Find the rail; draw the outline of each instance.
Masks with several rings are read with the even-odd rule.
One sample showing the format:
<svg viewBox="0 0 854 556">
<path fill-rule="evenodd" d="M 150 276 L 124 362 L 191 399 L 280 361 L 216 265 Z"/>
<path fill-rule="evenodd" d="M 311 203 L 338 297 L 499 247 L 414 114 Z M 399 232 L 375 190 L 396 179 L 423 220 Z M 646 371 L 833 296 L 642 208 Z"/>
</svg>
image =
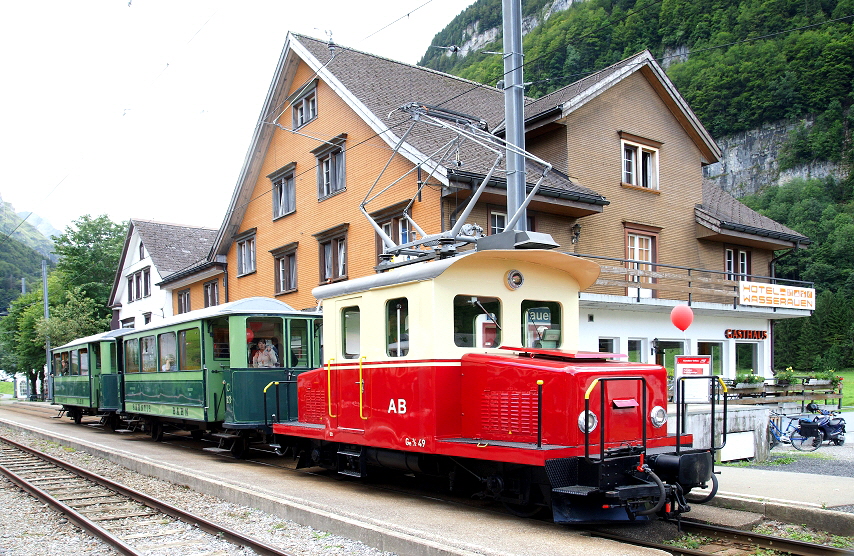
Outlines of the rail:
<svg viewBox="0 0 854 556">
<path fill-rule="evenodd" d="M 638 260 L 566 252 L 577 257 L 599 261 L 609 261 L 617 264 L 600 264 L 601 271 L 599 279 L 585 292 L 602 294 L 623 295 L 635 290 L 632 296 L 638 302 L 649 296 L 684 301 L 691 305 L 694 301 L 731 304 L 736 309 L 739 304 L 739 279 L 753 282 L 807 288 L 813 288 L 815 283 L 811 282 L 748 274 L 737 274 L 721 270 L 704 269 Z"/>
</svg>

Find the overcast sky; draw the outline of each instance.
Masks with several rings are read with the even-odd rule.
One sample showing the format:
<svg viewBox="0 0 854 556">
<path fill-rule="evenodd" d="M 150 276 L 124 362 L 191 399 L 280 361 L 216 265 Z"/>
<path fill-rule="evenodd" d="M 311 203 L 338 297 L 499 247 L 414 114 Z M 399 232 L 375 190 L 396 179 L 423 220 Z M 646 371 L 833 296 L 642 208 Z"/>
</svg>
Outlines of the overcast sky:
<svg viewBox="0 0 854 556">
<path fill-rule="evenodd" d="M 435 35 L 474 0 L 325 0 L 317 1 L 273 0 L 214 1 L 184 0 L 120 0 L 26 0 L 0 3 L 0 47 L 2 66 L 0 98 L 0 195 L 19 211 L 34 211 L 60 230 L 83 214 L 108 214 L 115 222 L 133 217 L 218 228 L 227 207 L 288 30 L 326 39 L 329 30 L 335 43 L 413 64 L 419 60 Z"/>
</svg>

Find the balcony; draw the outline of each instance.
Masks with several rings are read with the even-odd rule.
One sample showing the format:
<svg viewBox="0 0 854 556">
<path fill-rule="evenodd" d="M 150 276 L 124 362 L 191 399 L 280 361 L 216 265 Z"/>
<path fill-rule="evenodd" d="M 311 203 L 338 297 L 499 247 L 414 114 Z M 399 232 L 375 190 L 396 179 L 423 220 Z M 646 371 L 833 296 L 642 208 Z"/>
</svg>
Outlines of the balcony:
<svg viewBox="0 0 854 556">
<path fill-rule="evenodd" d="M 601 273 L 595 284 L 580 294 L 580 306 L 585 307 L 599 307 L 611 309 L 668 312 L 676 305 L 686 303 L 701 314 L 726 314 L 732 317 L 754 317 L 778 319 L 810 316 L 812 312 L 809 308 L 790 306 L 762 306 L 743 302 L 740 288 L 746 283 L 760 289 L 771 286 L 812 290 L 814 283 L 755 275 L 734 275 L 723 271 L 685 267 L 667 264 L 582 254 L 574 254 L 578 257 L 594 261 L 600 265 Z M 811 302 L 815 299 L 813 291 Z"/>
</svg>

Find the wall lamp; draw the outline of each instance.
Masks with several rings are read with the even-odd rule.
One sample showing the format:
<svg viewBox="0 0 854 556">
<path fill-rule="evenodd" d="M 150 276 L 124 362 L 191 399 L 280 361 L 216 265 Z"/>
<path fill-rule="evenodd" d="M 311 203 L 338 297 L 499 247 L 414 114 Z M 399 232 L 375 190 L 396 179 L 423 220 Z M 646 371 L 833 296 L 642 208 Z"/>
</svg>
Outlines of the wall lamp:
<svg viewBox="0 0 854 556">
<path fill-rule="evenodd" d="M 571 241 L 572 244 L 576 244 L 579 239 L 581 230 L 581 226 L 579 223 L 575 223 L 571 228 L 571 234 L 572 232 Z"/>
</svg>

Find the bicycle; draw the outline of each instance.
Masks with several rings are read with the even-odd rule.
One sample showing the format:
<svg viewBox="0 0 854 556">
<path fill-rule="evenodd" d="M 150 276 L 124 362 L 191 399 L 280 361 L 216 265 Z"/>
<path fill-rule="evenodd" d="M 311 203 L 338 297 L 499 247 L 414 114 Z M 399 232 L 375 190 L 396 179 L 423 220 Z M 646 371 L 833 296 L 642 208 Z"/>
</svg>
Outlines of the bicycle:
<svg viewBox="0 0 854 556">
<path fill-rule="evenodd" d="M 772 413 L 773 417 L 789 417 L 789 422 L 784 432 L 773 418 L 769 421 L 770 444 L 772 448 L 781 443 L 790 443 L 796 450 L 803 451 L 815 451 L 820 447 L 824 439 L 824 435 L 817 423 L 807 420 L 802 420 L 800 416 L 787 416 L 782 414 Z"/>
</svg>

